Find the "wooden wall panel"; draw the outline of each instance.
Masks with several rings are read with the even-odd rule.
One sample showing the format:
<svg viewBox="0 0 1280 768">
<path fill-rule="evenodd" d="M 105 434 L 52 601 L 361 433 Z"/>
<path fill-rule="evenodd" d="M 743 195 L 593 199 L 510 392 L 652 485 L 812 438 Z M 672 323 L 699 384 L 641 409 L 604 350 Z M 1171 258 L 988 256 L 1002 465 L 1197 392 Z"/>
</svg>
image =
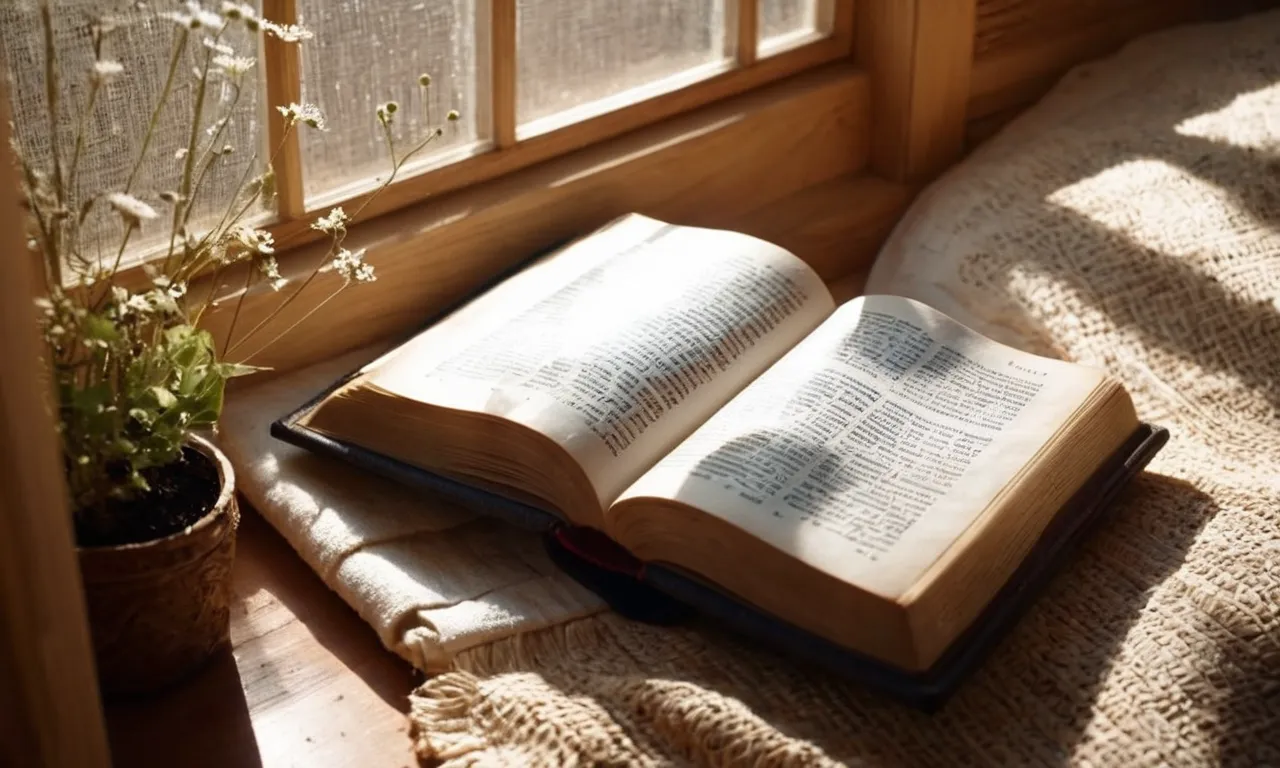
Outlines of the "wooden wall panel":
<svg viewBox="0 0 1280 768">
<path fill-rule="evenodd" d="M 9 162 L 0 163 L 0 536 L 0 766 L 106 766 L 109 762 L 76 555 L 74 551 L 62 470 L 49 402 L 48 379 L 39 360 L 40 346 L 35 321 L 33 260 L 29 258 L 19 226 L 18 187 Z M 9 123 L 4 71 L 0 67 L 0 147 L 8 148 Z"/>
<path fill-rule="evenodd" d="M 614 217 L 633 211 L 684 224 L 723 227 L 801 190 L 859 171 L 866 165 L 870 141 L 869 78 L 847 62 L 832 65 L 504 177 L 370 222 L 347 239 L 348 248 L 365 247 L 380 276 L 377 282 L 342 292 L 313 317 L 309 313 L 338 285 L 336 276 L 326 273 L 231 357 L 252 352 L 283 330 L 305 319 L 285 340 L 251 362 L 283 371 L 416 328 L 434 310 L 450 303 L 537 250 L 599 226 Z M 265 322 L 281 297 L 256 284 L 247 297 L 234 336 Z M 317 244 L 280 256 L 281 271 L 293 279 L 308 274 L 323 251 Z M 238 301 L 233 296 L 208 312 L 203 322 L 218 338 L 225 338 Z M 244 279 L 229 270 L 220 284 L 234 288 Z M 192 294 L 208 288 L 197 284 Z"/>
<path fill-rule="evenodd" d="M 907 183 L 928 181 L 956 161 L 963 153 L 966 106 L 973 55 L 975 0 L 861 0 L 856 4 L 855 57 L 872 79 L 872 131 L 871 168 L 881 176 L 894 182 Z"/>
<path fill-rule="evenodd" d="M 977 0 L 973 68 L 970 80 L 966 133 L 970 144 L 986 138 L 1049 90 L 1062 75 L 1077 64 L 1112 53 L 1131 39 L 1153 31 L 1180 24 L 1226 18 L 1277 4 L 1272 0 Z"/>
<path fill-rule="evenodd" d="M 1065 30 L 1077 29 L 1141 7 L 1162 5 L 1164 0 L 979 0 L 977 4 L 974 51 L 976 59 L 980 59 L 1006 48 L 1024 45 L 1037 39 L 1051 37 Z"/>
</svg>

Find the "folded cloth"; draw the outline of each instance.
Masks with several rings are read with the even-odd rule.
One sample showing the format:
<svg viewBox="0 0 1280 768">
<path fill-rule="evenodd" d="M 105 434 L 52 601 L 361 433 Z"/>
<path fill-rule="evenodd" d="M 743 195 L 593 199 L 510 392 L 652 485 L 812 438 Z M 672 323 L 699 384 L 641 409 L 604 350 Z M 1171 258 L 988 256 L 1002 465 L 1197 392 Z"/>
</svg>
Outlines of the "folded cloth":
<svg viewBox="0 0 1280 768">
<path fill-rule="evenodd" d="M 270 437 L 270 424 L 382 350 L 369 348 L 250 387 L 229 397 L 220 426 L 220 444 L 236 468 L 238 488 L 252 506 L 282 534 L 307 564 L 377 632 L 384 645 L 424 672 L 442 671 L 458 651 L 520 632 L 560 623 L 603 610 L 601 600 L 555 568 L 537 536 L 418 493 L 326 457 L 316 455 Z"/>
</svg>

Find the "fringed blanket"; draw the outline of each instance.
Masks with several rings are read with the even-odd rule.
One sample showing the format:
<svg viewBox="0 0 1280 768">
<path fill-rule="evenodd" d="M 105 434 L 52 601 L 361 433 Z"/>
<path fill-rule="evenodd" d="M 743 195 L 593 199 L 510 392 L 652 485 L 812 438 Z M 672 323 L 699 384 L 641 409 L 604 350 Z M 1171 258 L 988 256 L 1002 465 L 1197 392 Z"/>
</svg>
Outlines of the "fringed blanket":
<svg viewBox="0 0 1280 768">
<path fill-rule="evenodd" d="M 1170 427 L 1173 441 L 1123 499 L 1111 520 L 1075 557 L 970 682 L 937 715 L 920 714 L 709 628 L 658 629 L 603 614 L 468 650 L 414 695 L 412 716 L 420 755 L 450 765 L 778 764 L 1007 765 L 1074 763 L 1097 765 L 1280 765 L 1280 12 L 1226 24 L 1171 31 L 1135 43 L 1114 58 L 1076 70 L 1053 94 L 938 183 L 900 226 L 877 266 L 870 290 L 910 294 L 1014 344 L 1109 368 L 1128 385 L 1143 418 Z"/>
</svg>

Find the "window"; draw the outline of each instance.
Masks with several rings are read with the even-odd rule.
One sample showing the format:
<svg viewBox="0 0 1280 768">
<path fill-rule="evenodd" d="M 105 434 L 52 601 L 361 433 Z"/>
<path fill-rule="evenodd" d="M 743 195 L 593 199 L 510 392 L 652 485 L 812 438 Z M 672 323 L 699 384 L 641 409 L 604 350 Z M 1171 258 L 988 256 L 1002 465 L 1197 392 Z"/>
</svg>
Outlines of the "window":
<svg viewBox="0 0 1280 768">
<path fill-rule="evenodd" d="M 216 96 L 260 105 L 219 130 L 231 153 L 211 167 L 211 195 L 261 167 L 272 154 L 276 119 L 266 105 L 303 101 L 318 103 L 328 118 L 327 132 L 300 131 L 277 156 L 278 208 L 261 214 L 280 231 L 300 232 L 317 213 L 367 194 L 387 170 L 386 149 L 372 115 L 377 104 L 394 99 L 404 105 L 399 127 L 408 137 L 455 108 L 463 117 L 401 173 L 394 194 L 384 195 L 365 215 L 386 212 L 432 195 L 506 173 L 848 54 L 848 34 L 838 41 L 832 34 L 852 12 L 847 0 L 298 0 L 256 0 L 262 14 L 275 21 L 300 23 L 316 36 L 299 48 L 269 40 L 234 40 L 233 46 L 258 57 L 257 78 L 248 77 L 240 93 Z M 146 10 L 100 0 L 55 0 L 57 37 L 62 44 L 89 38 L 88 15 L 114 4 L 126 22 L 108 45 L 131 75 L 102 90 L 90 133 L 99 139 L 85 150 L 86 179 L 99 189 L 120 189 L 133 177 L 132 190 L 151 197 L 173 187 L 185 143 L 181 116 L 195 97 L 185 83 L 190 62 L 178 62 L 170 107 L 155 127 L 148 160 L 137 168 L 127 149 L 139 140 L 138 104 L 153 104 L 169 74 L 176 27 L 155 13 L 173 0 L 157 0 Z M 10 0 L 0 4 L 0 47 L 14 82 L 13 111 L 20 140 L 38 154 L 48 141 L 39 0 Z M 59 134 L 74 137 L 85 93 L 88 53 L 59 62 L 64 95 Z M 192 228 L 211 225 L 212 206 L 195 206 Z M 433 78 L 428 90 L 416 87 L 422 72 Z M 264 136 L 266 146 L 248 146 L 254 134 Z M 117 224 L 105 215 L 98 226 L 108 229 Z"/>
</svg>

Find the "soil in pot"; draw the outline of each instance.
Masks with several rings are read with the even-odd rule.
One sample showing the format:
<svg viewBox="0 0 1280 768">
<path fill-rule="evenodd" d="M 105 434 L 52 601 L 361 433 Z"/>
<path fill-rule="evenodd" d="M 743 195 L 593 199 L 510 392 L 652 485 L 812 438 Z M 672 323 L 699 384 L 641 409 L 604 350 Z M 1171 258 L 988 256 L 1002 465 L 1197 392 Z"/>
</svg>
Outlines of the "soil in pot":
<svg viewBox="0 0 1280 768">
<path fill-rule="evenodd" d="M 234 494 L 234 475 L 228 460 L 209 442 L 192 434 L 183 461 L 150 473 L 151 492 L 115 509 L 130 524 L 89 539 L 89 546 L 82 535 L 78 552 L 101 691 L 108 697 L 156 692 L 190 676 L 230 643 L 229 622 L 233 594 L 231 575 L 239 515 Z"/>
<path fill-rule="evenodd" d="M 113 527 L 106 529 L 76 525 L 76 544 L 82 547 L 99 547 L 141 543 L 171 535 L 191 526 L 211 510 L 220 493 L 220 482 L 216 466 L 209 458 L 191 447 L 184 447 L 182 459 L 164 467 L 151 467 L 141 472 L 150 486 L 150 491 L 128 500 L 114 500 L 108 504 L 104 518 L 113 521 Z"/>
</svg>

